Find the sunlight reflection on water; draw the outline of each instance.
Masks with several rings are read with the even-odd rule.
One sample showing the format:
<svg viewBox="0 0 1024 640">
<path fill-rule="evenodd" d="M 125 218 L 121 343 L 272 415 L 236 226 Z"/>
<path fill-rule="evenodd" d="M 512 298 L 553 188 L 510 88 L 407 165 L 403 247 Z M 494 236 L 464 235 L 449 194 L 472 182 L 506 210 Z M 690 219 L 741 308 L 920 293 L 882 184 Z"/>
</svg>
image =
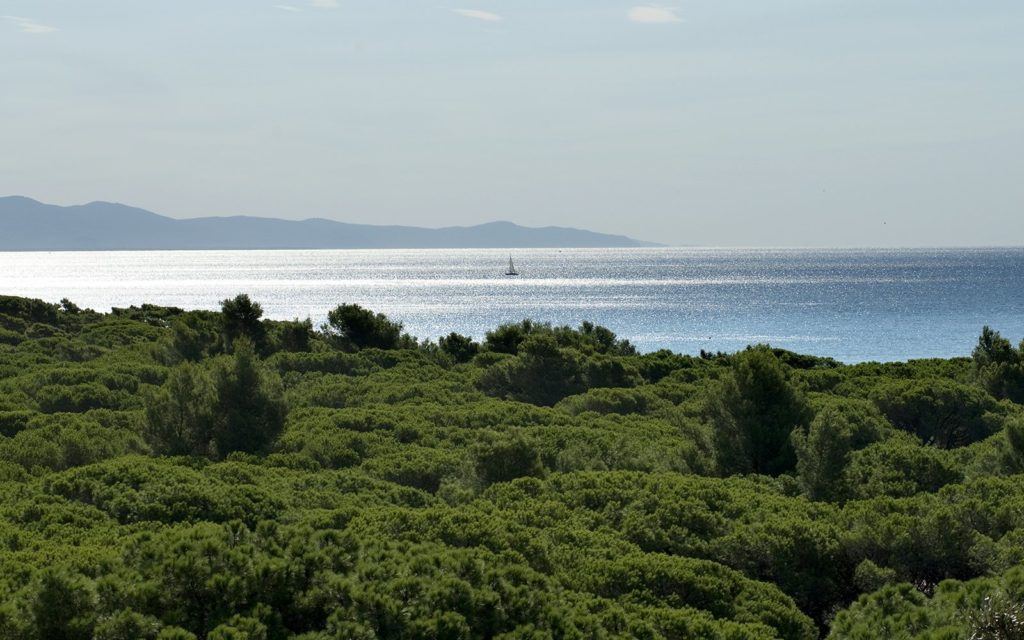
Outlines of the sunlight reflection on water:
<svg viewBox="0 0 1024 640">
<path fill-rule="evenodd" d="M 645 350 L 664 348 L 692 354 L 702 349 L 731 351 L 758 342 L 851 361 L 968 355 L 983 324 L 989 324 L 1017 342 L 1024 332 L 1024 250 L 769 250 L 707 249 L 513 250 L 520 277 L 504 277 L 507 250 L 241 251 L 0 253 L 0 293 L 37 297 L 52 301 L 67 297 L 81 306 L 102 310 L 146 302 L 188 308 L 217 309 L 220 300 L 245 291 L 262 304 L 269 318 L 311 317 L 318 323 L 340 302 L 356 302 L 402 321 L 412 335 L 431 339 L 453 330 L 477 337 L 501 323 L 530 318 L 573 326 L 586 319 L 607 326 Z"/>
</svg>

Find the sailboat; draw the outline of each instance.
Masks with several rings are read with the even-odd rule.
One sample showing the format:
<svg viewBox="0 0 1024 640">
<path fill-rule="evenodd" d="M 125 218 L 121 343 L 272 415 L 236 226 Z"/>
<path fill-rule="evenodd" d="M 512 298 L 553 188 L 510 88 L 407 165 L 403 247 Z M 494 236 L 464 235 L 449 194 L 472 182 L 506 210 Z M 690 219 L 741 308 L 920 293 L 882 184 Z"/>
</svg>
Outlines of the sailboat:
<svg viewBox="0 0 1024 640">
<path fill-rule="evenodd" d="M 512 259 L 511 254 L 509 257 L 509 261 L 507 270 L 505 274 L 507 276 L 515 276 L 519 275 L 518 271 L 515 268 Z"/>
</svg>

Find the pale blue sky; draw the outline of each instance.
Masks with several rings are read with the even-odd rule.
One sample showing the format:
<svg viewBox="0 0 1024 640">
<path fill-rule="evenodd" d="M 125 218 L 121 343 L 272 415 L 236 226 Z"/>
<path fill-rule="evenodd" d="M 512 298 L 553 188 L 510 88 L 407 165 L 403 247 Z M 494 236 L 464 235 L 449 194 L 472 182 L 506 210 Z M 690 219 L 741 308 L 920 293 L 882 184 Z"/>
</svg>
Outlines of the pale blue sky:
<svg viewBox="0 0 1024 640">
<path fill-rule="evenodd" d="M 1019 0 L 723 0 L 650 5 L 604 0 L 455 0 L 436 3 L 405 0 L 119 0 L 0 0 L 0 195 L 19 194 L 64 205 L 102 199 L 125 202 L 177 217 L 238 214 L 438 226 L 508 219 L 522 224 L 576 226 L 674 244 L 827 246 L 1024 245 L 1024 3 Z"/>
</svg>

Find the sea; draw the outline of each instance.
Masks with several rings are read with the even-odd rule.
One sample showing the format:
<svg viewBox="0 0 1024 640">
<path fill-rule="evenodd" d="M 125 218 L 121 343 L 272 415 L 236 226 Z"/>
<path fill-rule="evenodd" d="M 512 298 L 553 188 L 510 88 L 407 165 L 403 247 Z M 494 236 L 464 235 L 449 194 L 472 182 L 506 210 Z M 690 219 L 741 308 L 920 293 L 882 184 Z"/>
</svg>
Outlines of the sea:
<svg viewBox="0 0 1024 640">
<path fill-rule="evenodd" d="M 218 309 L 221 300 L 245 292 L 262 305 L 266 318 L 325 320 L 328 312 L 341 303 L 357 303 L 403 323 L 405 331 L 424 340 L 454 332 L 478 338 L 499 325 L 524 319 L 575 326 L 586 320 L 605 326 L 646 352 L 665 348 L 678 353 L 731 352 L 761 343 L 850 363 L 969 356 L 984 325 L 989 325 L 1016 343 L 1024 337 L 1024 248 L 986 249 L 842 249 L 633 248 L 629 249 L 319 250 L 213 251 L 0 252 L 0 294 L 35 297 L 54 302 L 66 297 L 80 306 L 101 311 L 147 303 L 193 309 Z M 520 275 L 505 276 L 510 256 Z"/>
</svg>

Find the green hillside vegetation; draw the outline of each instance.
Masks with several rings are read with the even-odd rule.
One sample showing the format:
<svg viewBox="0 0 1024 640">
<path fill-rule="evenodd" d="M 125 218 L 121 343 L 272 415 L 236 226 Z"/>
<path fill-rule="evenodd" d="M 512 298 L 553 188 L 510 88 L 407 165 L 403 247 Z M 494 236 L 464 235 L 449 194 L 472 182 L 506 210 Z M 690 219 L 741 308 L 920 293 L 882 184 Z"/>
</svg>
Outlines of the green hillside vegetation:
<svg viewBox="0 0 1024 640">
<path fill-rule="evenodd" d="M 556 327 L 529 321 L 497 327 L 480 342 L 453 333 L 435 342 L 419 341 L 389 318 L 352 304 L 336 307 L 325 326 L 264 320 L 258 303 L 241 294 L 213 313 L 143 305 L 102 314 L 61 303 L 0 296 L 0 637 L 7 639 L 321 640 L 334 639 L 601 639 L 1024 638 L 1024 405 L 1024 350 L 985 327 L 971 358 L 849 365 L 757 345 L 735 354 L 638 353 L 632 345 L 600 326 Z"/>
</svg>

